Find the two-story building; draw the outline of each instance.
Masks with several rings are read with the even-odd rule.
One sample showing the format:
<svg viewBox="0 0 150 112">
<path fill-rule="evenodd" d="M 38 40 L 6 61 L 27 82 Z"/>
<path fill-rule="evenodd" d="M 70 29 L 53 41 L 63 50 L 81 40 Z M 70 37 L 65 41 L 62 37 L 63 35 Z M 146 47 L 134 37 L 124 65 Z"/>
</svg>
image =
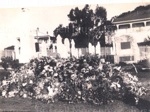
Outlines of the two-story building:
<svg viewBox="0 0 150 112">
<path fill-rule="evenodd" d="M 17 37 L 15 47 L 15 53 L 16 59 L 19 59 L 19 62 L 22 63 L 26 63 L 30 61 L 30 59 L 38 57 L 51 55 L 53 52 L 54 54 L 53 49 L 55 47 L 51 48 L 50 49 L 51 42 L 52 44 L 50 36 L 48 33 L 41 33 L 38 28 L 38 30 L 35 30 L 31 32 L 29 32 L 29 35 L 20 37 Z"/>
<path fill-rule="evenodd" d="M 141 44 L 137 44 L 144 41 L 144 39 L 150 36 L 150 8 L 149 6 L 145 6 L 145 7 L 149 7 L 144 10 L 135 10 L 126 14 L 118 16 L 115 20 L 114 18 L 114 23 L 115 25 L 116 23 L 117 29 L 114 36 L 113 37 L 113 44 L 115 53 L 114 56 L 115 57 L 114 60 L 115 63 L 124 62 L 130 63 L 135 62 L 135 63 L 139 61 L 144 59 L 145 57 L 142 56 L 143 49 Z M 150 57 L 147 56 L 147 58 L 150 58 Z"/>
</svg>

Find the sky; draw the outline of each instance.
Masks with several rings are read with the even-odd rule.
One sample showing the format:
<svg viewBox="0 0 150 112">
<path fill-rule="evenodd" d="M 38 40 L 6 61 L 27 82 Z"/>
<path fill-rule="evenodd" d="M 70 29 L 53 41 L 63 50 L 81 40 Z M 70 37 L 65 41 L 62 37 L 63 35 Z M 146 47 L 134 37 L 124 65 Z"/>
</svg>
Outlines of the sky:
<svg viewBox="0 0 150 112">
<path fill-rule="evenodd" d="M 16 42 L 16 38 L 21 36 L 27 32 L 31 32 L 35 33 L 36 28 L 39 27 L 40 33 L 41 31 L 44 35 L 48 31 L 50 35 L 53 35 L 53 31 L 59 24 L 63 24 L 65 27 L 68 23 L 70 19 L 66 16 L 72 8 L 78 7 L 81 9 L 86 5 L 84 4 L 89 4 L 92 9 L 95 9 L 97 4 L 106 8 L 107 14 L 107 18 L 110 19 L 114 16 L 120 15 L 121 13 L 134 10 L 137 6 L 150 4 L 150 3 L 145 0 L 140 1 L 130 0 L 130 2 L 126 2 L 124 3 L 116 1 L 117 2 L 99 2 L 102 0 L 93 0 L 88 2 L 88 0 L 86 1 L 87 3 L 84 2 L 84 0 L 74 0 L 76 1 L 70 0 L 57 0 L 54 2 L 51 1 L 49 4 L 48 0 L 44 0 L 42 3 L 40 0 L 31 0 L 34 1 L 39 1 L 32 3 L 34 2 L 26 3 L 30 0 L 26 0 L 26 2 L 20 2 L 19 0 L 13 0 L 17 2 L 11 2 L 11 0 L 5 0 L 9 2 L 7 3 L 0 3 L 0 50 L 8 46 L 14 45 Z M 25 8 L 25 12 L 22 11 L 21 8 Z M 48 2 L 43 2 L 46 1 Z M 64 1 L 66 2 L 61 2 Z"/>
</svg>

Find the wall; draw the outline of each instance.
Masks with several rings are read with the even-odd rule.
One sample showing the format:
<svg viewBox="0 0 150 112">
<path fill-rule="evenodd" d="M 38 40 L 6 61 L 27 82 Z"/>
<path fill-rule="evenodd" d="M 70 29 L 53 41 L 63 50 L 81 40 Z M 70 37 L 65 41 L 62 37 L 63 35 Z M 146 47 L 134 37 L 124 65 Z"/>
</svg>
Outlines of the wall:
<svg viewBox="0 0 150 112">
<path fill-rule="evenodd" d="M 125 61 L 125 62 L 130 63 L 134 62 L 138 62 L 139 58 L 139 49 L 137 43 L 133 37 L 129 35 L 121 35 L 123 36 L 118 36 L 114 37 L 115 44 L 114 42 L 115 46 L 114 44 L 115 48 L 115 58 L 114 56 L 115 60 L 114 59 L 115 63 L 119 63 L 121 60 L 120 56 L 121 57 L 130 56 L 131 58 L 129 61 Z M 121 43 L 123 42 L 130 42 L 130 48 L 124 49 L 121 48 Z M 132 57 L 133 55 L 134 59 L 132 59 Z M 125 57 L 124 60 L 126 60 Z"/>
</svg>

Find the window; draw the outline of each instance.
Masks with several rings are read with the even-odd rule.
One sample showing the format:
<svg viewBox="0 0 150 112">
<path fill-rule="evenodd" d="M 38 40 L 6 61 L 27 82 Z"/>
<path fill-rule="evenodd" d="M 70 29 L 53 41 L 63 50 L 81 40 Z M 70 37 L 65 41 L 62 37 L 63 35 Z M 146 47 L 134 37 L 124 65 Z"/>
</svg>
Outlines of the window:
<svg viewBox="0 0 150 112">
<path fill-rule="evenodd" d="M 119 29 L 125 29 L 130 28 L 130 24 L 127 24 L 123 25 L 119 25 Z"/>
<path fill-rule="evenodd" d="M 46 44 L 48 40 L 44 40 L 44 41 Z"/>
<path fill-rule="evenodd" d="M 142 23 L 133 23 L 132 25 L 133 29 L 135 27 L 143 27 L 144 25 L 143 21 Z"/>
<path fill-rule="evenodd" d="M 121 42 L 121 49 L 130 49 L 131 47 L 130 42 Z"/>
<path fill-rule="evenodd" d="M 146 22 L 146 26 L 150 26 L 150 21 L 148 22 Z"/>
<path fill-rule="evenodd" d="M 39 47 L 39 43 L 35 43 L 35 48 L 36 52 L 37 52 L 41 51 L 39 50 L 40 48 Z"/>
<path fill-rule="evenodd" d="M 134 60 L 134 56 L 123 56 L 121 57 L 120 58 L 120 62 L 129 61 L 133 61 Z"/>
</svg>

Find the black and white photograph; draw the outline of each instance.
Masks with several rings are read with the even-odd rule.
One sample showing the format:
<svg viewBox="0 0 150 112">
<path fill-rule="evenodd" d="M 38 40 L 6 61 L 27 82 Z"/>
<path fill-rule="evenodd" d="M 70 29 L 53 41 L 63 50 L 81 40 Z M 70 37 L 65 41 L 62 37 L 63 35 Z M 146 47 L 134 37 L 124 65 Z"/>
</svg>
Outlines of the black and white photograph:
<svg viewBox="0 0 150 112">
<path fill-rule="evenodd" d="M 0 112 L 150 112 L 150 2 L 142 0 L 140 1 L 136 0 L 125 2 L 109 2 L 105 2 L 101 0 L 79 0 L 57 0 L 52 2 L 52 0 L 39 0 L 31 1 L 27 0 L 23 2 L 16 0 L 12 1 L 6 0 L 8 2 L 2 2 L 0 6 Z"/>
</svg>

